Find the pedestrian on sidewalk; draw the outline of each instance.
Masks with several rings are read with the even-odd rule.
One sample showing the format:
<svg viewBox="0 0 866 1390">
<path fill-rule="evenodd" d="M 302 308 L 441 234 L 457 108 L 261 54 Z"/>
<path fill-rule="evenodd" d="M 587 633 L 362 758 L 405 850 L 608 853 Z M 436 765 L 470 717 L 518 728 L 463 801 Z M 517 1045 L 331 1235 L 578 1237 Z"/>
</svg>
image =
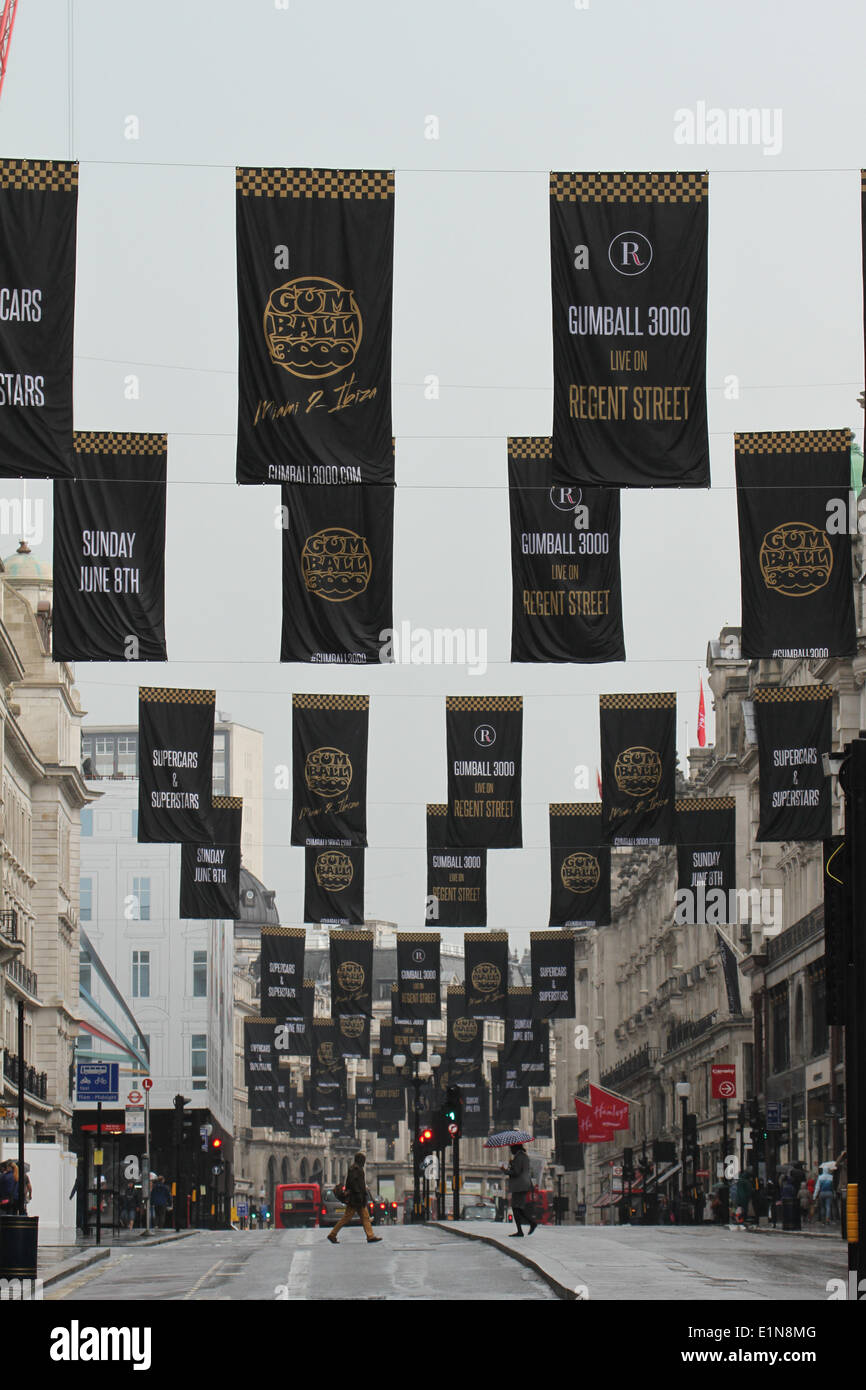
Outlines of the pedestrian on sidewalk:
<svg viewBox="0 0 866 1390">
<path fill-rule="evenodd" d="M 169 1190 L 162 1175 L 158 1175 L 156 1182 L 151 1190 L 151 1200 L 153 1221 L 156 1227 L 160 1229 L 164 1227 L 166 1214 L 170 1197 Z"/>
<path fill-rule="evenodd" d="M 522 1223 L 526 1221 L 529 1225 L 528 1235 L 533 1233 L 537 1224 L 527 1210 L 527 1200 L 531 1185 L 530 1162 L 522 1144 L 510 1145 L 511 1161 L 507 1168 L 502 1164 L 502 1171 L 508 1174 L 508 1191 L 511 1198 L 512 1208 L 517 1229 L 510 1238 L 523 1237 Z"/>
<path fill-rule="evenodd" d="M 834 1193 L 833 1192 L 833 1179 L 831 1173 L 824 1167 L 820 1173 L 815 1185 L 815 1196 L 817 1201 L 819 1213 L 819 1219 L 822 1224 L 828 1224 L 832 1219 Z"/>
<path fill-rule="evenodd" d="M 799 1201 L 799 1192 L 801 1187 L 807 1184 L 807 1176 L 800 1160 L 795 1160 L 791 1167 L 789 1175 L 795 1189 L 795 1202 L 793 1212 L 793 1230 L 802 1230 L 801 1215 L 801 1209 Z"/>
<path fill-rule="evenodd" d="M 16 1178 L 16 1171 L 11 1159 L 0 1164 L 0 1214 L 17 1214 L 18 1184 Z"/>
<path fill-rule="evenodd" d="M 130 1181 L 121 1195 L 119 1212 L 120 1220 L 129 1231 L 133 1231 L 138 1205 L 134 1183 Z"/>
<path fill-rule="evenodd" d="M 800 1209 L 801 1224 L 810 1224 L 812 1217 L 812 1190 L 814 1186 L 814 1181 L 810 1177 L 809 1181 L 801 1186 L 797 1195 Z"/>
<path fill-rule="evenodd" d="M 782 1208 L 782 1231 L 791 1231 L 794 1227 L 794 1210 L 797 1203 L 797 1193 L 790 1174 L 783 1179 L 781 1190 Z"/>
<path fill-rule="evenodd" d="M 349 1169 L 344 1187 L 346 1195 L 346 1204 L 343 1216 L 327 1237 L 328 1241 L 333 1244 L 339 1243 L 337 1237 L 339 1231 L 352 1220 L 355 1215 L 359 1216 L 364 1227 L 368 1243 L 377 1243 L 382 1239 L 374 1234 L 367 1205 L 367 1188 L 365 1170 L 365 1154 L 356 1152 L 353 1164 Z"/>
</svg>

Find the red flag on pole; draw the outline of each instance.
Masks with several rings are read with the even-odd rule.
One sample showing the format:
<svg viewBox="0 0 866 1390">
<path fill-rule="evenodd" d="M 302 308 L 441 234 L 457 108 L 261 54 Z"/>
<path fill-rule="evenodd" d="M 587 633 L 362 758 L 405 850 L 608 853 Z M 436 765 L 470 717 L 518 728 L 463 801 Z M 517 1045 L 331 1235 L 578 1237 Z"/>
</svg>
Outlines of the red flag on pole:
<svg viewBox="0 0 866 1390">
<path fill-rule="evenodd" d="M 697 734 L 698 744 L 702 749 L 706 744 L 706 717 L 704 696 L 702 678 L 700 678 L 700 692 L 697 722 Z"/>
<path fill-rule="evenodd" d="M 629 1103 L 590 1083 L 590 1103 L 593 1116 L 597 1122 L 614 1130 L 627 1130 L 629 1126 Z"/>
<path fill-rule="evenodd" d="M 591 1106 L 575 1097 L 575 1107 L 579 1122 L 579 1143 L 609 1143 L 614 1141 L 614 1132 L 611 1127 L 601 1122 L 596 1116 Z"/>
</svg>

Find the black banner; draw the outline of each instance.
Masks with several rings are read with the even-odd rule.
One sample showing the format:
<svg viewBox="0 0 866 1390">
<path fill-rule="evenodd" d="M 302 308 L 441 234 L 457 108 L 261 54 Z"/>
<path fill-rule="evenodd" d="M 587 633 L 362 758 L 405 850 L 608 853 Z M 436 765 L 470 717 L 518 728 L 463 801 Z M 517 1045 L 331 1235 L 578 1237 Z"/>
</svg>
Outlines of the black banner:
<svg viewBox="0 0 866 1390">
<path fill-rule="evenodd" d="M 55 479 L 53 524 L 54 590 L 52 653 L 56 661 L 162 661 L 167 660 L 164 613 L 166 485 L 166 435 L 150 434 L 92 433 L 77 432 L 73 435 L 75 479 Z"/>
<path fill-rule="evenodd" d="M 676 718 L 676 693 L 600 695 L 600 725 L 602 772 L 602 823 L 605 836 L 615 846 L 654 846 L 673 843 L 675 838 Z"/>
<path fill-rule="evenodd" d="M 373 1106 L 376 1117 L 376 1132 L 381 1137 L 389 1137 L 391 1133 L 390 1126 L 397 1124 L 406 1117 L 406 1092 L 401 1082 L 385 1078 L 373 1081 Z"/>
<path fill-rule="evenodd" d="M 553 1127 L 552 1102 L 549 1097 L 532 1099 L 532 1128 L 535 1138 L 553 1138 Z"/>
<path fill-rule="evenodd" d="M 460 1089 L 463 1102 L 463 1112 L 462 1135 L 467 1138 L 485 1138 L 490 1132 L 490 1106 L 488 1086 L 483 1081 L 472 1085 L 461 1085 Z"/>
<path fill-rule="evenodd" d="M 341 1043 L 335 1020 L 331 1017 L 315 1016 L 312 1021 L 313 1048 L 311 1054 L 310 1076 L 314 1084 L 323 1090 L 339 1088 L 342 1094 L 345 1090 L 346 1070 Z"/>
<path fill-rule="evenodd" d="M 575 933 L 566 930 L 530 932 L 530 947 L 532 994 L 532 1016 L 536 1018 L 576 1018 L 574 955 Z"/>
<path fill-rule="evenodd" d="M 438 932 L 397 932 L 396 939 L 397 982 L 398 989 L 396 1007 L 400 1018 L 406 1020 L 439 1020 L 441 1016 L 440 981 L 440 937 Z"/>
<path fill-rule="evenodd" d="M 555 467 L 562 481 L 611 486 L 710 486 L 706 395 L 707 211 L 708 176 L 702 172 L 670 173 L 550 173 L 550 215 L 553 327 Z"/>
<path fill-rule="evenodd" d="M 245 1017 L 243 1021 L 244 1051 L 244 1083 L 249 1089 L 260 1083 L 267 1085 L 275 1081 L 279 1057 L 275 1044 L 275 1019 L 260 1017 Z"/>
<path fill-rule="evenodd" d="M 429 803 L 427 807 L 427 889 L 426 920 L 441 927 L 485 927 L 487 920 L 487 849 L 472 849 L 450 848 L 445 845 L 447 807 L 445 803 Z"/>
<path fill-rule="evenodd" d="M 238 483 L 281 482 L 319 485 L 392 482 L 391 357 L 394 197 L 394 172 L 315 169 L 237 168 L 236 205 L 239 351 L 237 475 Z"/>
<path fill-rule="evenodd" d="M 604 839 L 601 806 L 597 803 L 554 803 L 549 806 L 551 889 L 549 927 L 605 926 L 611 923 L 611 849 Z"/>
<path fill-rule="evenodd" d="M 238 797 L 212 796 L 209 820 L 211 839 L 205 844 L 183 844 L 181 848 L 180 898 L 179 917 L 185 919 L 238 919 L 240 915 L 240 900 L 241 836 L 243 799 Z"/>
<path fill-rule="evenodd" d="M 522 846 L 521 802 L 522 758 L 522 696 L 476 697 L 446 697 L 446 733 L 448 772 L 448 800 L 446 820 L 446 844 L 469 848 L 518 848 Z"/>
<path fill-rule="evenodd" d="M 369 696 L 359 695 L 294 694 L 293 699 L 293 796 L 291 845 L 366 845 L 366 799 Z"/>
<path fill-rule="evenodd" d="M 618 489 L 553 485 L 552 444 L 549 437 L 515 437 L 508 440 L 509 488 L 511 535 L 512 611 L 511 661 L 516 662 L 552 662 L 593 663 L 625 660 L 620 571 L 620 495 Z"/>
<path fill-rule="evenodd" d="M 465 938 L 464 947 L 465 969 L 465 1000 L 466 1012 L 474 1018 L 504 1018 L 509 975 L 508 932 L 490 932 L 474 934 Z"/>
<path fill-rule="evenodd" d="M 210 831 L 215 701 L 215 691 L 139 687 L 139 794 L 138 843 L 207 843 L 211 838 Z"/>
<path fill-rule="evenodd" d="M 315 992 L 315 981 L 306 979 L 303 983 L 301 1016 L 294 1015 L 278 1020 L 275 1029 L 275 1045 L 280 1056 L 311 1056 L 313 1048 L 312 1025 L 314 1014 Z"/>
<path fill-rule="evenodd" d="M 332 848 L 318 848 L 308 847 L 305 851 L 304 921 L 315 924 L 360 926 L 364 925 L 364 849 L 359 847 Z"/>
<path fill-rule="evenodd" d="M 372 1078 L 356 1077 L 355 1088 L 356 1118 L 356 1125 L 359 1130 L 375 1131 L 377 1126 L 377 1119 L 374 1096 L 374 1083 Z"/>
<path fill-rule="evenodd" d="M 353 1015 L 372 1016 L 373 962 L 373 931 L 356 932 L 331 930 L 330 935 L 331 1012 L 334 1017 Z"/>
<path fill-rule="evenodd" d="M 484 1028 L 483 1020 L 474 1018 L 467 1012 L 466 997 L 464 986 L 448 985 L 446 1017 L 447 1022 L 446 1045 L 449 1078 L 452 1084 L 478 1084 L 483 1080 L 482 1071 Z"/>
<path fill-rule="evenodd" d="M 0 477 L 55 478 L 72 475 L 73 396 L 73 359 L 78 181 L 78 163 L 5 159 L 0 164 L 0 408 Z"/>
<path fill-rule="evenodd" d="M 302 1019 L 304 1015 L 304 960 L 306 933 L 304 928 L 287 928 L 275 926 L 261 926 L 260 978 L 261 1011 L 280 1020 L 287 1018 Z"/>
<path fill-rule="evenodd" d="M 281 661 L 342 665 L 379 664 L 391 659 L 386 647 L 393 633 L 392 593 L 394 492 L 390 487 L 321 489 L 311 487 L 283 488 L 283 560 Z"/>
<path fill-rule="evenodd" d="M 851 469 L 851 430 L 848 429 L 735 434 L 735 449 L 742 601 L 741 655 L 747 658 L 819 658 L 852 656 L 857 650 L 849 521 L 849 496 Z"/>
<path fill-rule="evenodd" d="M 822 757 L 831 751 L 833 687 L 817 684 L 809 686 L 757 686 L 753 694 L 759 758 L 759 787 L 760 809 L 757 842 L 824 840 L 831 834 L 831 779 L 824 774 Z"/>
<path fill-rule="evenodd" d="M 418 1055 L 419 1060 L 427 1060 L 427 1019 L 412 1019 L 402 1018 L 399 1014 L 399 986 L 394 982 L 391 991 L 391 1033 L 392 1045 L 395 1052 L 411 1055 L 411 1044 L 421 1042 L 422 1050 Z"/>
<path fill-rule="evenodd" d="M 514 986 L 508 991 L 504 1046 L 501 1060 L 507 1069 L 512 1069 L 516 1078 L 512 1085 L 545 1086 L 550 1084 L 549 1047 L 549 1025 L 546 1019 L 532 1016 L 533 1006 L 532 988 L 526 986 Z"/>
<path fill-rule="evenodd" d="M 521 1109 L 529 1103 L 529 1088 L 519 1083 L 514 1067 L 507 1067 L 500 1059 L 499 1063 L 491 1064 L 491 1101 L 494 1113 L 494 1123 L 497 1128 L 515 1127 L 519 1123 Z"/>
<path fill-rule="evenodd" d="M 341 1015 L 336 1018 L 336 1028 L 342 1057 L 369 1058 L 371 1042 L 370 1016 L 361 1014 Z"/>
<path fill-rule="evenodd" d="M 675 803 L 677 822 L 677 883 L 675 921 L 679 924 L 698 924 L 723 925 L 729 921 L 728 906 L 733 901 L 729 896 L 736 888 L 735 797 L 689 798 L 678 798 Z M 730 913 L 730 920 L 736 921 L 736 911 Z"/>
<path fill-rule="evenodd" d="M 728 940 L 717 928 L 716 936 L 723 969 L 729 1013 L 733 1016 L 738 1016 L 742 1014 L 738 963 L 736 954 Z"/>
</svg>

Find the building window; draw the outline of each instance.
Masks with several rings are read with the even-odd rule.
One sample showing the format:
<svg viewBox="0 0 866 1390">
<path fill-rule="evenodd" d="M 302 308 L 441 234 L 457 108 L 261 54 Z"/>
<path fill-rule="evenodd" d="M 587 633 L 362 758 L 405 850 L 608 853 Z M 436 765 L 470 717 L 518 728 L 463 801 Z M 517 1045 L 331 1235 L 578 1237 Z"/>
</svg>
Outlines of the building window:
<svg viewBox="0 0 866 1390">
<path fill-rule="evenodd" d="M 193 1080 L 192 1089 L 205 1089 L 207 1084 L 207 1037 L 204 1033 L 191 1036 L 191 1073 Z"/>
<path fill-rule="evenodd" d="M 79 989 L 91 994 L 92 984 L 92 972 L 90 952 L 82 948 L 79 955 Z"/>
<path fill-rule="evenodd" d="M 92 922 L 92 878 L 88 877 L 80 877 L 80 894 L 79 917 L 82 922 Z"/>
<path fill-rule="evenodd" d="M 150 998 L 150 951 L 134 950 L 132 954 L 132 998 Z"/>
<path fill-rule="evenodd" d="M 225 732 L 218 732 L 214 738 L 213 765 L 213 795 L 229 795 L 227 776 L 227 736 Z"/>
<path fill-rule="evenodd" d="M 771 1068 L 773 1073 L 785 1072 L 790 1065 L 788 982 L 786 982 L 770 991 L 770 1018 Z"/>
<path fill-rule="evenodd" d="M 89 837 L 93 835 L 93 810 L 90 808 L 81 809 L 80 816 L 80 832 L 82 837 Z"/>
<path fill-rule="evenodd" d="M 194 997 L 207 997 L 207 950 L 193 950 L 193 984 L 192 993 Z"/>
<path fill-rule="evenodd" d="M 93 766 L 97 777 L 111 777 L 115 770 L 115 747 L 113 737 L 97 736 L 94 740 L 94 751 Z"/>
<path fill-rule="evenodd" d="M 809 980 L 811 1024 L 811 1057 L 818 1057 L 829 1050 L 829 1033 L 826 1006 L 826 984 L 825 965 L 822 961 L 808 971 Z"/>
<path fill-rule="evenodd" d="M 134 911 L 133 920 L 149 921 L 151 905 L 150 890 L 150 877 L 134 877 L 132 890 L 134 901 L 133 905 Z"/>
<path fill-rule="evenodd" d="M 138 840 L 138 818 L 139 814 L 137 809 L 131 812 L 131 833 L 133 840 Z"/>
<path fill-rule="evenodd" d="M 117 736 L 116 771 L 127 778 L 135 778 L 138 772 L 137 763 L 137 735 Z"/>
</svg>

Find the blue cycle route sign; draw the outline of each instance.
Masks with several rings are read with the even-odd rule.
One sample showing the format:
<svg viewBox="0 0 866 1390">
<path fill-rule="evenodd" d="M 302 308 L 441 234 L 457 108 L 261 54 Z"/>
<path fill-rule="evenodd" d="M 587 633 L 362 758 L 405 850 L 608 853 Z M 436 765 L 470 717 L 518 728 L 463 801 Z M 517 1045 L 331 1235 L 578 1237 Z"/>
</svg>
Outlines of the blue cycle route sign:
<svg viewBox="0 0 866 1390">
<path fill-rule="evenodd" d="M 766 1127 L 768 1131 L 781 1131 L 783 1126 L 782 1110 L 782 1106 L 781 1102 L 767 1102 L 766 1107 Z"/>
<path fill-rule="evenodd" d="M 97 1063 L 79 1062 L 76 1066 L 76 1098 L 77 1102 L 98 1101 L 117 1103 L 119 1097 L 119 1063 Z"/>
</svg>

